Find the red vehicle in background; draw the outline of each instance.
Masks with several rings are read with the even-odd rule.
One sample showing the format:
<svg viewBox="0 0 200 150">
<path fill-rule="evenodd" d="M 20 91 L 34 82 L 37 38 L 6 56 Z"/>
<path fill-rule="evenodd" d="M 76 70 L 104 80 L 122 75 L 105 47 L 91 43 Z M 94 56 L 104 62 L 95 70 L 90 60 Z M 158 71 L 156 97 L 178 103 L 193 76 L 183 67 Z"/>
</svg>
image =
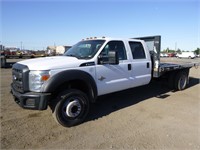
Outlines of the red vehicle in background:
<svg viewBox="0 0 200 150">
<path fill-rule="evenodd" d="M 4 55 L 7 59 L 8 58 L 11 56 L 17 55 L 17 51 L 5 50 L 4 51 Z"/>
<path fill-rule="evenodd" d="M 168 57 L 175 57 L 177 55 L 174 53 L 168 53 Z"/>
</svg>

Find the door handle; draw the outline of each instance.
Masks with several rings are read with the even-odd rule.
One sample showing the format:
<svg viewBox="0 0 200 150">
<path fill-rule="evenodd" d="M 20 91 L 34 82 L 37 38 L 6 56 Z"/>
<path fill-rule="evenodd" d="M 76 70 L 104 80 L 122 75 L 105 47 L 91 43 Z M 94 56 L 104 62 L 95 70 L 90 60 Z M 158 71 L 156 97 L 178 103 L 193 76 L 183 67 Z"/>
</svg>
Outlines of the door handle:
<svg viewBox="0 0 200 150">
<path fill-rule="evenodd" d="M 128 64 L 128 70 L 131 70 L 132 69 L 131 64 Z"/>
<path fill-rule="evenodd" d="M 149 68 L 149 61 L 147 64 L 147 68 Z"/>
</svg>

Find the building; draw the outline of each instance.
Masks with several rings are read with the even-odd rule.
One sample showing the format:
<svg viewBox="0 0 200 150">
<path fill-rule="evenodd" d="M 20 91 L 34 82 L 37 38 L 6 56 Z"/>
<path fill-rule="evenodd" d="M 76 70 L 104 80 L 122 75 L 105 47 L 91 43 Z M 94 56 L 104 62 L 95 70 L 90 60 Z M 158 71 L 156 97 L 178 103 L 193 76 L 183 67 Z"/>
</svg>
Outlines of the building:
<svg viewBox="0 0 200 150">
<path fill-rule="evenodd" d="M 3 51 L 5 47 L 2 45 L 0 45 L 0 51 Z"/>
<path fill-rule="evenodd" d="M 56 51 L 56 46 L 48 46 L 47 49 L 47 54 L 50 55 L 55 55 Z"/>
<path fill-rule="evenodd" d="M 65 46 L 56 46 L 56 53 L 57 55 L 61 55 L 64 54 L 65 50 Z"/>
<path fill-rule="evenodd" d="M 47 49 L 47 54 L 52 55 L 62 55 L 70 48 L 72 47 L 70 46 L 48 46 Z"/>
<path fill-rule="evenodd" d="M 20 49 L 16 47 L 4 47 L 4 49 L 12 52 L 17 51 L 21 50 Z"/>
</svg>

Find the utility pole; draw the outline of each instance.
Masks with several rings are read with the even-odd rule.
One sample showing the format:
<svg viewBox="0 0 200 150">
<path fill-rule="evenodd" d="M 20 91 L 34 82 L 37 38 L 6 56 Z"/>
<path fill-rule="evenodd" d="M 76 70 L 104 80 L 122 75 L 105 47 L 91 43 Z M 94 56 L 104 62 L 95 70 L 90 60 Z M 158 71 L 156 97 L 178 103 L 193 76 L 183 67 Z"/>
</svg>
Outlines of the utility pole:
<svg viewBox="0 0 200 150">
<path fill-rule="evenodd" d="M 20 42 L 21 46 L 21 51 L 22 49 L 22 41 Z"/>
<path fill-rule="evenodd" d="M 175 42 L 175 51 L 177 51 L 177 42 Z"/>
</svg>

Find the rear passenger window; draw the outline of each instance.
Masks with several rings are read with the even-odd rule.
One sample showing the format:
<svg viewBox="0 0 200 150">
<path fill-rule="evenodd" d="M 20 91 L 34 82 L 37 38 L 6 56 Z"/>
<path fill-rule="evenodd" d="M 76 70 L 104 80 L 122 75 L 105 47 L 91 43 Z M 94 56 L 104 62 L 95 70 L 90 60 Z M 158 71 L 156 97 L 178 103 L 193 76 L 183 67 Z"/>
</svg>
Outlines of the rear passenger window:
<svg viewBox="0 0 200 150">
<path fill-rule="evenodd" d="M 142 43 L 138 42 L 129 42 L 130 47 L 132 52 L 133 59 L 145 59 L 146 58 L 144 50 Z"/>
</svg>

